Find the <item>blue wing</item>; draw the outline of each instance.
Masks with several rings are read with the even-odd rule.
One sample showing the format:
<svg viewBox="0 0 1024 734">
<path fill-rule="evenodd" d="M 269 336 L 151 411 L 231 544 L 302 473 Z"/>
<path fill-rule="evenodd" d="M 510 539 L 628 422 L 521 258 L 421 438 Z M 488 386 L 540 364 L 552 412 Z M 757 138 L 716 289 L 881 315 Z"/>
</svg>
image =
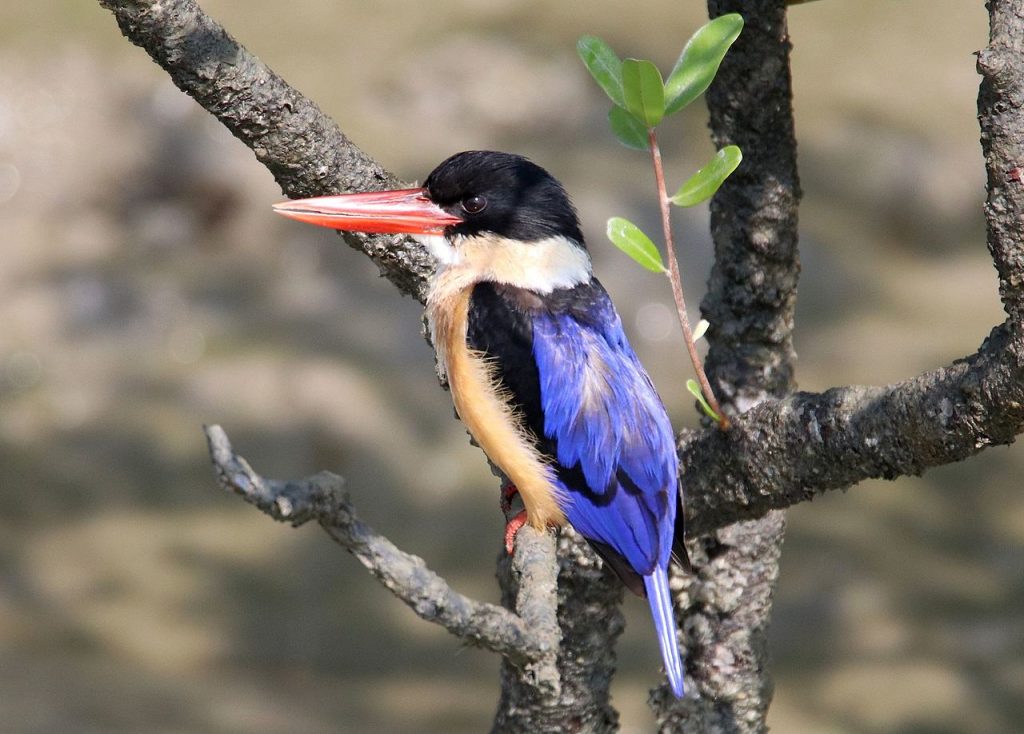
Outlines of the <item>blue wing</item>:
<svg viewBox="0 0 1024 734">
<path fill-rule="evenodd" d="M 619 315 L 597 279 L 592 282 L 542 296 L 509 286 L 486 283 L 477 284 L 472 297 L 467 335 L 468 345 L 487 354 L 526 423 L 537 438 L 539 448 L 556 460 L 555 471 L 567 502 L 563 508 L 570 523 L 597 548 L 632 590 L 648 596 L 668 677 L 675 696 L 683 696 L 683 674 L 667 574 L 676 509 L 677 461 L 673 432 L 662 402 L 624 335 Z"/>
<path fill-rule="evenodd" d="M 544 436 L 553 442 L 558 464 L 569 471 L 559 472 L 571 501 L 565 512 L 571 524 L 583 535 L 613 548 L 640 575 L 649 575 L 656 566 L 666 567 L 671 548 L 676 505 L 677 461 L 672 428 L 662 402 L 626 338 L 618 314 L 604 290 L 597 283 L 582 308 L 538 311 L 533 318 L 533 355 L 538 371 Z"/>
</svg>

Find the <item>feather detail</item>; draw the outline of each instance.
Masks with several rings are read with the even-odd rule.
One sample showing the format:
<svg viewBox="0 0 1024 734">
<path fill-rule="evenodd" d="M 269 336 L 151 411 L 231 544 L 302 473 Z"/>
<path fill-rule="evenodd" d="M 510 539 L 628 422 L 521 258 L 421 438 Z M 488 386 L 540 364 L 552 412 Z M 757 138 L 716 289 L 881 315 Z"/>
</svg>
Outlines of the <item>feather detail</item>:
<svg viewBox="0 0 1024 734">
<path fill-rule="evenodd" d="M 672 599 L 668 583 L 666 566 L 659 566 L 652 574 L 644 577 L 644 581 L 665 668 L 672 691 L 677 698 L 684 697 L 684 675 L 678 641 L 677 629 L 672 604 Z"/>
<path fill-rule="evenodd" d="M 446 293 L 439 289 L 433 289 L 428 297 L 428 322 L 448 380 L 457 413 L 481 448 L 517 488 L 525 506 L 529 523 L 539 529 L 564 523 L 565 516 L 561 506 L 564 501 L 556 484 L 553 468 L 536 448 L 536 441 L 523 426 L 521 417 L 511 406 L 508 394 L 495 377 L 494 369 L 481 352 L 467 348 L 468 307 L 472 286 L 458 291 Z"/>
<path fill-rule="evenodd" d="M 538 369 L 545 436 L 551 440 L 560 468 L 559 477 L 570 491 L 572 502 L 564 508 L 570 523 L 586 537 L 601 542 L 625 557 L 630 566 L 642 576 L 652 573 L 656 566 L 667 566 L 672 542 L 678 474 L 673 432 L 661 400 L 625 338 L 618 315 L 596 280 L 587 304 L 576 312 L 538 313 L 533 320 L 533 351 Z"/>
</svg>

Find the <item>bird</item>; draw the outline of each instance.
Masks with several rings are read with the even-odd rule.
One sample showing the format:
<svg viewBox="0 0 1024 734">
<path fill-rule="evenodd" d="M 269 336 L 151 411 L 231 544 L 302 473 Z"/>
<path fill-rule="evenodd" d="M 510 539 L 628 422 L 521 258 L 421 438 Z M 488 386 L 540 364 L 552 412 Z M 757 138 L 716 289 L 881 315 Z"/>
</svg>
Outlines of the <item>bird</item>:
<svg viewBox="0 0 1024 734">
<path fill-rule="evenodd" d="M 526 523 L 540 530 L 570 524 L 594 549 L 633 592 L 648 599 L 670 688 L 676 697 L 684 696 L 684 675 L 668 577 L 679 494 L 678 464 L 673 430 L 662 400 L 627 339 L 620 316 L 594 272 L 575 208 L 563 186 L 549 172 L 521 155 L 491 151 L 466 151 L 447 158 L 430 173 L 421 187 L 290 200 L 273 206 L 284 217 L 341 231 L 404 234 L 419 240 L 438 262 L 426 289 L 426 317 L 441 376 L 446 378 L 458 417 L 491 461 L 509 478 L 506 493 L 518 493 L 525 508 L 506 524 L 506 549 L 512 553 L 515 534 Z"/>
</svg>

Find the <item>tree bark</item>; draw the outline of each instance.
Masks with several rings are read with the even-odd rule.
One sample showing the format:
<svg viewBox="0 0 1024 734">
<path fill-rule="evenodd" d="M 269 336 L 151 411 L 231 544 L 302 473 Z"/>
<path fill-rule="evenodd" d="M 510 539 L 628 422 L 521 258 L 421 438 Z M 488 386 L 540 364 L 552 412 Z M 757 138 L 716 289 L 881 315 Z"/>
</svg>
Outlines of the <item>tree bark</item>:
<svg viewBox="0 0 1024 734">
<path fill-rule="evenodd" d="M 797 172 L 785 0 L 708 0 L 710 17 L 741 11 L 745 19 L 744 30 L 726 56 L 706 96 L 715 147 L 736 144 L 744 151 L 744 161 L 710 203 L 715 258 L 701 312 L 710 324 L 707 369 L 715 391 L 730 415 L 742 414 L 754 406 L 786 395 L 794 388 L 792 333 L 799 265 L 797 250 L 797 210 L 800 194 Z M 766 636 L 785 525 L 783 512 L 771 513 L 697 536 L 689 545 L 696 578 L 683 586 L 678 606 L 688 652 L 692 695 L 677 703 L 663 695 L 659 723 L 663 731 L 712 732 L 763 732 L 772 692 Z M 691 532 L 703 532 L 700 517 L 687 510 L 686 519 Z M 694 490 L 689 466 L 685 467 L 683 489 L 688 501 Z M 746 427 L 714 432 L 727 441 Z M 717 496 L 717 487 L 706 495 Z"/>
<path fill-rule="evenodd" d="M 741 11 L 747 24 L 707 95 L 715 144 L 737 143 L 746 160 L 711 203 L 715 258 L 703 311 L 710 323 L 708 371 L 734 422 L 730 430 L 685 431 L 679 444 L 686 519 L 696 576 L 674 578 L 688 658 L 689 697 L 677 703 L 662 688 L 653 696 L 663 731 L 762 731 L 771 696 L 765 637 L 785 520 L 777 510 L 868 477 L 894 478 L 967 457 L 991 445 L 1011 443 L 1024 429 L 1024 46 L 1024 0 L 990 0 L 991 42 L 977 57 L 983 80 L 978 102 L 988 181 L 988 239 L 1007 316 L 975 353 L 952 364 L 883 388 L 838 387 L 820 394 L 794 393 L 792 327 L 798 274 L 796 208 L 800 194 L 796 169 L 784 0 L 708 0 L 711 16 Z M 449 630 L 503 652 L 502 691 L 495 731 L 614 731 L 618 720 L 607 695 L 614 668 L 613 645 L 621 631 L 620 588 L 571 531 L 557 541 L 558 586 L 556 611 L 551 569 L 543 573 L 523 554 L 544 553 L 542 537 L 521 544 L 514 559 L 499 566 L 505 606 L 517 612 L 511 631 L 523 634 L 520 657 L 478 623 L 461 628 L 462 609 L 478 609 L 440 583 L 431 599 L 449 599 Z M 192 0 L 100 0 L 114 15 L 125 36 L 145 49 L 182 89 L 225 124 L 273 174 L 287 195 L 296 197 L 385 188 L 400 182 L 354 146 L 320 110 L 243 49 Z M 417 243 L 398 237 L 348 235 L 348 242 L 372 259 L 400 291 L 421 299 L 434 262 Z M 531 628 L 557 619 L 562 641 L 553 664 L 547 646 L 529 641 Z M 418 571 L 399 581 L 385 568 L 386 583 L 410 603 L 425 579 Z M 277 518 L 287 493 L 271 497 L 265 509 Z M 483 618 L 505 619 L 500 611 L 479 608 Z"/>
<path fill-rule="evenodd" d="M 329 117 L 244 48 L 199 6 L 197 0 L 99 0 L 100 4 L 112 12 L 123 34 L 150 55 L 168 74 L 174 84 L 216 117 L 236 137 L 244 143 L 271 173 L 289 199 L 356 191 L 382 190 L 400 185 L 401 181 L 352 143 Z M 433 269 L 433 259 L 408 238 L 345 233 L 344 240 L 371 258 L 400 291 L 423 301 L 426 278 Z"/>
<path fill-rule="evenodd" d="M 988 194 L 985 207 L 989 248 L 999 274 L 1000 294 L 1015 338 L 1019 340 L 1024 321 L 1024 176 L 1024 114 L 1024 0 L 991 0 L 986 4 L 990 17 L 990 44 L 978 54 L 977 68 L 982 77 L 978 101 L 981 141 L 986 165 Z"/>
<path fill-rule="evenodd" d="M 561 686 L 556 696 L 548 695 L 538 687 L 528 669 L 515 665 L 507 656 L 503 659 L 501 669 L 501 693 L 492 733 L 535 732 L 546 734 L 578 732 L 610 733 L 618 730 L 618 714 L 610 703 L 609 689 L 616 665 L 614 646 L 625 625 L 620 606 L 623 598 L 622 584 L 602 566 L 586 543 L 570 529 L 560 533 L 558 540 L 557 618 L 563 641 L 556 657 Z M 511 608 L 531 580 L 507 573 L 504 567 L 510 565 L 509 560 L 500 560 L 498 573 L 502 588 L 502 604 Z"/>
</svg>

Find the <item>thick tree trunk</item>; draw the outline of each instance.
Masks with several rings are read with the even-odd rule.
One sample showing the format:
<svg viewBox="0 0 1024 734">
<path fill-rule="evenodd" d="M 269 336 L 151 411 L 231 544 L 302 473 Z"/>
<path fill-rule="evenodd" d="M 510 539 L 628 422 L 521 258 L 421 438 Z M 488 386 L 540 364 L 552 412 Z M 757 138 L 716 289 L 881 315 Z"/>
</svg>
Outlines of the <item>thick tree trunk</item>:
<svg viewBox="0 0 1024 734">
<path fill-rule="evenodd" d="M 727 55 L 707 96 L 713 138 L 717 148 L 736 143 L 744 151 L 744 161 L 711 202 L 711 224 L 716 258 L 701 311 L 710 325 L 707 367 L 713 387 L 728 412 L 736 415 L 768 399 L 784 397 L 794 389 L 792 331 L 799 266 L 797 251 L 797 207 L 799 198 L 785 1 L 781 0 L 708 0 L 710 17 L 738 11 L 746 18 L 743 33 Z M 690 545 L 696 578 L 685 586 L 679 602 L 688 651 L 688 670 L 695 683 L 688 698 L 676 704 L 665 697 L 659 721 L 663 731 L 710 732 L 763 732 L 772 694 L 766 637 L 785 526 L 784 513 L 776 510 L 759 519 L 738 523 L 697 538 Z"/>
</svg>

